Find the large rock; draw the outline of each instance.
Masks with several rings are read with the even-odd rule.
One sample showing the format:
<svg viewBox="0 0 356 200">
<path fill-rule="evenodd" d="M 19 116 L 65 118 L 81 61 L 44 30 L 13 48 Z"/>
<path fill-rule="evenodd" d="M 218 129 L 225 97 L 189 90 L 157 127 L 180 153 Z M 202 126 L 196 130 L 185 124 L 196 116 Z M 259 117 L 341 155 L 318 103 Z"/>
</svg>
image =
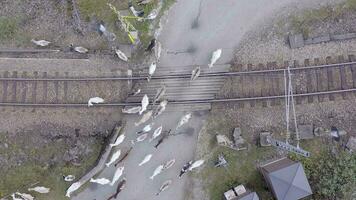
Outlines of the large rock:
<svg viewBox="0 0 356 200">
<path fill-rule="evenodd" d="M 348 141 L 346 145 L 347 148 L 352 152 L 356 152 L 356 137 L 352 136 L 351 136 Z"/>
</svg>

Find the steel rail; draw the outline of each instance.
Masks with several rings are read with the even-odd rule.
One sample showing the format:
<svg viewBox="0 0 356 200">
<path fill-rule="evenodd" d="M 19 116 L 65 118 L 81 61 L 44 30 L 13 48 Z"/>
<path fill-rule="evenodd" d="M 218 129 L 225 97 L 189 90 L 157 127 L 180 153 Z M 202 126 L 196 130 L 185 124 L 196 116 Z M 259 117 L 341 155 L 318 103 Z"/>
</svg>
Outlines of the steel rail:
<svg viewBox="0 0 356 200">
<path fill-rule="evenodd" d="M 146 80 L 149 76 L 131 76 L 133 77 L 125 76 L 120 76 L 118 77 L 84 77 L 70 78 L 72 77 L 64 78 L 55 78 L 57 77 L 49 78 L 20 78 L 4 77 L 0 77 L 0 81 L 103 81 L 126 80 Z M 228 72 L 202 73 L 199 77 L 215 77 L 232 76 L 245 75 L 256 74 L 271 73 L 273 72 L 278 73 L 283 72 L 287 69 L 270 69 L 268 70 L 254 70 L 250 71 Z M 305 70 L 325 68 L 332 67 L 345 67 L 351 65 L 356 65 L 356 61 L 352 61 L 354 62 L 349 62 L 334 64 L 317 65 L 313 66 L 302 67 L 294 68 L 290 68 L 291 71 L 300 71 Z M 157 79 L 155 80 L 166 79 L 187 78 L 191 78 L 191 74 L 173 74 L 171 75 L 152 76 L 151 79 Z"/>
<path fill-rule="evenodd" d="M 180 100 L 176 101 L 172 100 L 168 100 L 169 104 L 191 104 L 212 103 L 216 103 L 237 102 L 246 101 L 261 100 L 265 100 L 278 99 L 285 98 L 285 95 L 277 95 L 273 96 L 251 97 L 234 98 L 212 99 L 190 100 Z M 16 106 L 47 107 L 88 107 L 88 103 L 68 103 L 70 104 L 62 103 L 18 103 L 4 102 L 0 102 L 0 106 Z M 326 91 L 309 93 L 293 94 L 293 97 L 302 97 L 322 95 L 333 94 L 337 94 L 351 92 L 355 92 L 356 88 L 350 88 L 352 89 L 334 90 Z M 107 107 L 128 106 L 136 106 L 141 104 L 141 102 L 126 102 L 121 103 L 119 102 L 117 103 L 108 103 L 96 104 L 92 107 Z"/>
<path fill-rule="evenodd" d="M 59 52 L 62 50 L 58 49 L 0 49 L 0 54 L 3 53 L 50 53 Z"/>
</svg>

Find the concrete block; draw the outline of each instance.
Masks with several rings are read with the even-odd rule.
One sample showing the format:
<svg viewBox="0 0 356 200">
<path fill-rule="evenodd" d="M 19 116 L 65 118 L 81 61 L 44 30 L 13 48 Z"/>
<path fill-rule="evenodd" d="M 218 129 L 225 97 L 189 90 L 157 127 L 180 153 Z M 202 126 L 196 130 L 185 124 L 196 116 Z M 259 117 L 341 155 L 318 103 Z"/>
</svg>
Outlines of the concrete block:
<svg viewBox="0 0 356 200">
<path fill-rule="evenodd" d="M 299 34 L 295 35 L 289 35 L 289 40 L 290 48 L 295 49 L 295 48 L 299 48 L 304 46 L 304 39 L 302 34 Z"/>
<path fill-rule="evenodd" d="M 325 35 L 327 36 L 322 36 L 309 39 L 305 40 L 304 43 L 306 45 L 312 44 L 316 44 L 325 42 L 329 42 L 331 39 L 330 40 L 330 35 Z"/>
<path fill-rule="evenodd" d="M 269 132 L 261 132 L 260 135 L 260 144 L 262 147 L 271 146 L 271 144 L 269 143 L 267 139 L 269 138 L 267 137 L 271 137 L 271 133 Z"/>
<path fill-rule="evenodd" d="M 350 151 L 355 152 L 356 152 L 356 137 L 352 137 L 354 136 L 350 137 L 346 145 L 346 146 Z"/>
<path fill-rule="evenodd" d="M 331 40 L 344 40 L 356 38 L 356 33 L 346 33 L 348 34 L 333 35 L 331 36 Z"/>
<path fill-rule="evenodd" d="M 225 200 L 231 200 L 235 199 L 236 195 L 234 191 L 232 190 L 230 190 L 224 193 Z"/>
<path fill-rule="evenodd" d="M 307 125 L 299 125 L 298 129 L 299 129 L 300 140 L 301 139 L 312 139 L 314 138 L 313 129 L 313 125 L 309 124 Z"/>
</svg>

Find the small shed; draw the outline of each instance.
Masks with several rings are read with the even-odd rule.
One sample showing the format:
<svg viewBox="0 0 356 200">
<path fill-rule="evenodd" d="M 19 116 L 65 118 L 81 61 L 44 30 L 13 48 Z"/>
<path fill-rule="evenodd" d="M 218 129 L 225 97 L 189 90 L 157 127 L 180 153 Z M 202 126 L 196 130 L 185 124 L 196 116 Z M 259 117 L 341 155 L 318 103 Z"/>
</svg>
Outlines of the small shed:
<svg viewBox="0 0 356 200">
<path fill-rule="evenodd" d="M 311 188 L 306 177 L 304 170 L 300 162 L 295 162 L 287 158 L 283 158 L 278 160 L 268 163 L 262 166 L 260 166 L 260 170 L 273 194 L 277 200 L 298 200 L 308 196 L 312 194 Z"/>
</svg>

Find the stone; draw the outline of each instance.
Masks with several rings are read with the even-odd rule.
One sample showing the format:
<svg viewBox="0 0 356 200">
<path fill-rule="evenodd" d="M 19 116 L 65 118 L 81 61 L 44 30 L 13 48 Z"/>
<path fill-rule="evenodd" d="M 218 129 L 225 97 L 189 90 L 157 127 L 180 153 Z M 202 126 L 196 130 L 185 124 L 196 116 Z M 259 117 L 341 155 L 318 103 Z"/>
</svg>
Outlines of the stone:
<svg viewBox="0 0 356 200">
<path fill-rule="evenodd" d="M 244 186 L 243 185 L 239 185 L 234 188 L 234 189 L 238 196 L 240 196 L 244 194 L 245 192 L 246 194 L 246 190 Z"/>
<path fill-rule="evenodd" d="M 300 139 L 313 139 L 314 137 L 313 130 L 313 126 L 312 124 L 308 124 L 306 125 L 299 125 L 298 130 L 299 128 L 299 133 Z"/>
<path fill-rule="evenodd" d="M 304 43 L 304 39 L 302 34 L 298 34 L 294 35 L 290 35 L 288 36 L 289 40 L 290 48 L 294 49 L 297 48 L 303 47 L 305 45 Z"/>
<path fill-rule="evenodd" d="M 218 145 L 225 146 L 230 146 L 228 147 L 232 146 L 232 142 L 228 137 L 224 135 L 218 135 L 220 134 L 216 135 L 216 137 Z"/>
<path fill-rule="evenodd" d="M 346 145 L 347 148 L 352 152 L 356 152 L 356 137 L 352 136 L 351 136 L 348 141 Z"/>
<path fill-rule="evenodd" d="M 321 127 L 316 127 L 313 132 L 314 132 L 314 135 L 318 137 L 319 136 L 325 136 L 327 134 L 327 130 Z"/>
<path fill-rule="evenodd" d="M 241 130 L 238 126 L 237 128 L 235 128 L 233 133 L 234 143 L 237 150 L 242 150 L 247 149 L 248 145 L 245 140 L 242 136 Z"/>
<path fill-rule="evenodd" d="M 229 190 L 225 192 L 224 195 L 225 199 L 227 200 L 231 200 L 235 199 L 236 196 L 234 191 L 233 190 Z"/>
<path fill-rule="evenodd" d="M 271 133 L 269 132 L 261 132 L 260 135 L 260 144 L 262 147 L 271 146 L 271 145 L 268 141 L 267 139 L 270 137 L 271 137 Z"/>
<path fill-rule="evenodd" d="M 334 40 L 344 40 L 356 38 L 356 33 L 345 33 L 347 34 L 333 35 L 332 34 L 331 39 Z"/>
</svg>

